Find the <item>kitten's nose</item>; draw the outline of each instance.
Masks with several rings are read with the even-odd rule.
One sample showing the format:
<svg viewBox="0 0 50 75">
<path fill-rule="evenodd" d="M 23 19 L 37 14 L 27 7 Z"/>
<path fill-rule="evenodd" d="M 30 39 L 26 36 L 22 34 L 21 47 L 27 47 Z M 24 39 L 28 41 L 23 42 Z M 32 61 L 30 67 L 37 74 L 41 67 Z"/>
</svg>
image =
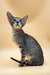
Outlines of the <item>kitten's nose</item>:
<svg viewBox="0 0 50 75">
<path fill-rule="evenodd" d="M 19 23 L 18 21 L 17 24 Z"/>
</svg>

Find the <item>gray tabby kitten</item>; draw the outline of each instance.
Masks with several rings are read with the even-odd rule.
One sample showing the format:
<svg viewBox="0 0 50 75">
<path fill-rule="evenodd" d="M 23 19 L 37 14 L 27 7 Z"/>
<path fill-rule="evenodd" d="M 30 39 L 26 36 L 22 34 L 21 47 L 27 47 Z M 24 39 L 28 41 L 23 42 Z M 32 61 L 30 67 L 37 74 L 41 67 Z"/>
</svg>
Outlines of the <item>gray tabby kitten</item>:
<svg viewBox="0 0 50 75">
<path fill-rule="evenodd" d="M 19 66 L 25 66 L 23 65 L 32 66 L 38 66 L 42 65 L 44 61 L 43 54 L 42 50 L 39 44 L 36 40 L 34 40 L 36 39 L 31 36 L 25 33 L 24 32 L 22 29 L 22 28 L 26 23 L 26 21 L 28 17 L 28 15 L 26 15 L 26 16 L 22 18 L 18 17 L 14 17 L 10 12 L 7 12 L 7 14 L 8 20 L 12 27 L 12 36 L 13 34 L 12 38 L 19 46 L 20 49 L 21 47 L 21 61 L 19 61 L 15 59 L 12 57 L 10 58 L 13 60 L 19 63 Z M 27 59 L 26 60 L 26 58 L 27 58 Z"/>
</svg>

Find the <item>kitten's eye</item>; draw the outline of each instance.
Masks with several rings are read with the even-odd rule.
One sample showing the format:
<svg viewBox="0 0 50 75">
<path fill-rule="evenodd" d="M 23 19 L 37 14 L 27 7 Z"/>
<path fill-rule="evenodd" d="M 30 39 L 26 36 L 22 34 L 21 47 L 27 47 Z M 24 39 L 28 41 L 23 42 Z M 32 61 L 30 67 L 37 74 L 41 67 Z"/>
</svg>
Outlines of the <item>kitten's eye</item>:
<svg viewBox="0 0 50 75">
<path fill-rule="evenodd" d="M 21 18 L 20 21 L 22 21 Z"/>
<path fill-rule="evenodd" d="M 15 18 L 14 21 L 16 21 Z"/>
</svg>

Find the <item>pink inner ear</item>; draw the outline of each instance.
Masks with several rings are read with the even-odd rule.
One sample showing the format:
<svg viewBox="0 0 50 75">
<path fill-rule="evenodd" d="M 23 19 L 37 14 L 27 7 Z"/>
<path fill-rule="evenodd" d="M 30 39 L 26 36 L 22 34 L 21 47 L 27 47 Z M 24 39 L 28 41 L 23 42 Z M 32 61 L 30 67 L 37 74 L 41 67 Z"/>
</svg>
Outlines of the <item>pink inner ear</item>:
<svg viewBox="0 0 50 75">
<path fill-rule="evenodd" d="M 23 24 L 26 24 L 26 22 L 27 21 L 23 20 Z"/>
</svg>

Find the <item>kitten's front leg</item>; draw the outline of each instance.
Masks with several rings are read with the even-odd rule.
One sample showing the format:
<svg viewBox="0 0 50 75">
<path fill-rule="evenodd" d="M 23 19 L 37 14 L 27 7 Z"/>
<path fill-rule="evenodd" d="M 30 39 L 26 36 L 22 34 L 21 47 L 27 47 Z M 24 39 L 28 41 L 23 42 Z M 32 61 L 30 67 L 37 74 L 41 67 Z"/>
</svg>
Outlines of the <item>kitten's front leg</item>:
<svg viewBox="0 0 50 75">
<path fill-rule="evenodd" d="M 21 49 L 21 61 L 25 62 L 25 50 L 23 49 Z M 24 66 L 24 64 L 19 64 L 19 66 Z"/>
<path fill-rule="evenodd" d="M 25 61 L 25 55 L 26 53 L 24 49 L 22 49 L 21 54 L 21 60 L 24 61 Z"/>
</svg>

